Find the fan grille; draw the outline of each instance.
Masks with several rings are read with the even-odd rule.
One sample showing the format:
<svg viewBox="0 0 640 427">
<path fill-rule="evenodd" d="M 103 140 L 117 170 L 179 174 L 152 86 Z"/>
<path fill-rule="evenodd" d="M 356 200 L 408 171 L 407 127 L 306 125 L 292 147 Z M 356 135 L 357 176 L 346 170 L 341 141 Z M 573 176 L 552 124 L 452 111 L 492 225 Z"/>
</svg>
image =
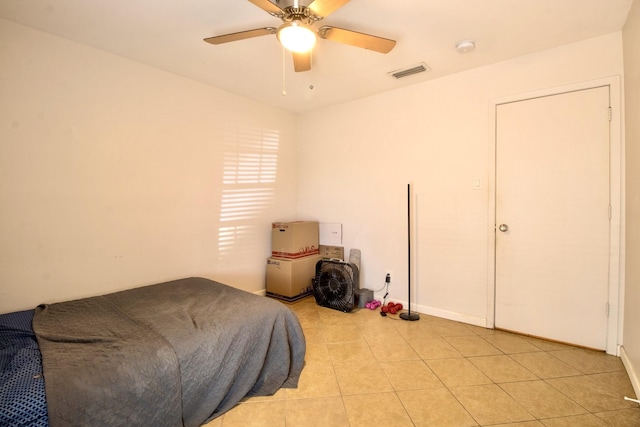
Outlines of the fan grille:
<svg viewBox="0 0 640 427">
<path fill-rule="evenodd" d="M 358 269 L 354 264 L 335 261 L 319 261 L 316 267 L 316 277 L 314 281 L 314 296 L 318 305 L 327 307 L 346 312 L 353 310 L 355 303 L 355 293 L 358 287 Z"/>
</svg>

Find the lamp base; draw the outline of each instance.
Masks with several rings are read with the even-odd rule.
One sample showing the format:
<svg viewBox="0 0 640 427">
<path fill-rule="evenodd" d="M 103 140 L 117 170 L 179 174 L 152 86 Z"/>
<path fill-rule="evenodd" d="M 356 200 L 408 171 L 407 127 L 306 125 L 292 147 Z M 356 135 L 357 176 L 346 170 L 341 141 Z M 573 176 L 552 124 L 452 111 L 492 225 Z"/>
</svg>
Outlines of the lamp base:
<svg viewBox="0 0 640 427">
<path fill-rule="evenodd" d="M 415 321 L 419 320 L 420 319 L 419 315 L 415 313 L 406 312 L 400 314 L 399 317 L 404 320 Z"/>
</svg>

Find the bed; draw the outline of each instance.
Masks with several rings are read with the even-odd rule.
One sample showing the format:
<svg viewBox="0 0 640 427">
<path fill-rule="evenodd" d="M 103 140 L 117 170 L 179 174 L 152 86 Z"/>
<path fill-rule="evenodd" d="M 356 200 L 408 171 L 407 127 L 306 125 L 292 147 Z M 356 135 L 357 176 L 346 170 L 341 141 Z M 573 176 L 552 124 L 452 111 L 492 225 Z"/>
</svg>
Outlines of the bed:
<svg viewBox="0 0 640 427">
<path fill-rule="evenodd" d="M 288 307 L 278 301 L 255 295 L 204 278 L 188 278 L 114 293 L 55 304 L 43 304 L 32 310 L 0 315 L 0 425 L 63 426 L 198 426 L 226 412 L 246 397 L 274 394 L 279 388 L 296 388 L 304 363 L 305 339 L 298 320 Z"/>
</svg>

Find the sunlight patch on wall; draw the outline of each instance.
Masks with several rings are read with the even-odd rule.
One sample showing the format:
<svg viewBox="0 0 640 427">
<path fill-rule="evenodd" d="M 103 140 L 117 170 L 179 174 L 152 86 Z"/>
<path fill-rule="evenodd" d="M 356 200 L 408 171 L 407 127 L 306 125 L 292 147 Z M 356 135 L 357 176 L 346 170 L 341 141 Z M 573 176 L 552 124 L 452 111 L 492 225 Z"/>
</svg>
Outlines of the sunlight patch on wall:
<svg viewBox="0 0 640 427">
<path fill-rule="evenodd" d="M 254 248 L 253 242 L 259 242 L 257 233 L 264 233 L 263 229 L 257 230 L 254 221 L 262 219 L 263 213 L 274 203 L 279 143 L 279 131 L 254 128 L 234 128 L 225 135 L 225 144 L 222 197 L 220 207 L 220 224 L 218 234 L 219 257 L 237 256 Z"/>
<path fill-rule="evenodd" d="M 270 206 L 274 198 L 274 188 L 251 188 L 249 189 L 223 189 L 220 217 L 221 222 L 250 220 L 259 217 L 266 207 Z"/>
</svg>

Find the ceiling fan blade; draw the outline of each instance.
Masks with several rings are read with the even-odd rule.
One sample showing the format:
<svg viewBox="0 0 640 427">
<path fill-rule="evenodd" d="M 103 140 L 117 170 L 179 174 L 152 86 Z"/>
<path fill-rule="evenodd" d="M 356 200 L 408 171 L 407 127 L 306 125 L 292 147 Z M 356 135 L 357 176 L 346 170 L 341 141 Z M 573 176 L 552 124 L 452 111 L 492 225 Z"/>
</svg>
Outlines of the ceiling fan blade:
<svg viewBox="0 0 640 427">
<path fill-rule="evenodd" d="M 314 14 L 320 17 L 326 17 L 333 12 L 339 8 L 345 5 L 349 0 L 314 0 L 308 7 Z"/>
<path fill-rule="evenodd" d="M 321 38 L 346 44 L 382 53 L 387 53 L 393 49 L 396 44 L 396 41 L 380 37 L 345 29 L 328 26 L 323 26 L 318 31 L 318 33 Z"/>
<path fill-rule="evenodd" d="M 262 9 L 268 13 L 274 16 L 280 17 L 284 15 L 284 11 L 280 7 L 268 0 L 248 0 L 253 4 Z"/>
<path fill-rule="evenodd" d="M 262 36 L 266 35 L 275 34 L 277 28 L 271 27 L 267 27 L 263 28 L 244 31 L 206 38 L 203 41 L 216 45 L 240 40 Z"/>
<path fill-rule="evenodd" d="M 293 58 L 294 68 L 295 72 L 300 72 L 309 71 L 311 68 L 311 51 L 307 52 L 301 53 L 292 52 Z"/>
</svg>

